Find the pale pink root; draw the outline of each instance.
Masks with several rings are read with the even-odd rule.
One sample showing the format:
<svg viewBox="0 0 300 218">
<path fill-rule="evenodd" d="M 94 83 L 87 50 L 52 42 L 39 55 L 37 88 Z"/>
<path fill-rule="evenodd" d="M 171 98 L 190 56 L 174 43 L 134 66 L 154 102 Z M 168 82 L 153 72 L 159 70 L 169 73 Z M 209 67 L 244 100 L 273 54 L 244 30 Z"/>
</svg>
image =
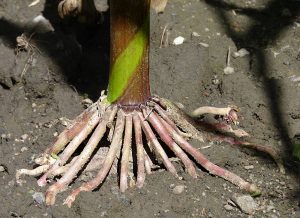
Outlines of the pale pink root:
<svg viewBox="0 0 300 218">
<path fill-rule="evenodd" d="M 150 143 L 155 149 L 160 156 L 167 170 L 177 177 L 178 177 L 177 172 L 174 166 L 169 159 L 167 155 L 157 139 L 150 126 L 143 116 L 144 115 L 140 112 L 138 112 L 138 115 L 140 119 L 142 126 L 142 128 L 147 138 L 147 139 Z"/>
<path fill-rule="evenodd" d="M 101 152 L 101 147 L 98 152 L 94 155 L 84 170 L 83 173 L 100 169 L 104 161 L 104 157 L 107 155 Z M 23 169 L 17 170 L 16 175 L 16 181 L 20 183 L 22 183 L 22 180 L 20 180 L 20 177 L 23 175 L 37 176 L 47 171 L 50 167 L 50 165 L 43 165 L 31 170 L 25 169 Z M 71 161 L 71 162 L 67 164 L 56 169 L 52 174 L 52 176 L 63 175 L 61 174 L 65 173 L 76 160 L 78 157 L 79 156 L 75 156 Z M 116 174 L 116 169 L 115 172 Z"/>
<path fill-rule="evenodd" d="M 104 162 L 102 167 L 95 178 L 90 181 L 85 183 L 78 188 L 74 190 L 73 191 L 67 198 L 64 202 L 70 208 L 76 197 L 81 191 L 91 191 L 101 184 L 106 177 L 109 172 L 116 157 L 116 154 L 120 151 L 122 142 L 122 138 L 124 130 L 125 122 L 125 118 L 123 110 L 119 110 L 118 112 L 115 130 L 111 145 Z"/>
<path fill-rule="evenodd" d="M 71 126 L 67 128 L 58 136 L 56 140 L 53 144 L 52 146 L 47 148 L 44 153 L 49 155 L 54 154 L 58 154 L 65 146 L 68 142 L 69 142 L 85 127 L 96 110 L 96 104 L 93 104 L 81 114 L 80 115 L 76 117 Z"/>
<path fill-rule="evenodd" d="M 163 124 L 176 142 L 188 153 L 195 158 L 196 161 L 210 173 L 214 175 L 218 176 L 236 185 L 242 189 L 248 192 L 257 194 L 260 193 L 259 189 L 253 184 L 250 183 L 244 180 L 235 174 L 216 165 L 211 162 L 198 150 L 191 145 L 178 134 L 166 121 L 162 120 L 161 120 Z"/>
<path fill-rule="evenodd" d="M 70 183 L 81 169 L 84 165 L 89 159 L 99 142 L 102 138 L 106 131 L 106 127 L 107 123 L 113 120 L 117 109 L 115 107 L 113 110 L 109 109 L 104 113 L 102 121 L 100 122 L 92 135 L 89 140 L 87 144 L 75 162 L 67 171 L 56 183 L 49 187 L 46 193 L 46 205 L 50 205 L 54 204 L 56 194 L 64 190 Z"/>
<path fill-rule="evenodd" d="M 123 192 L 128 188 L 128 174 L 129 162 L 132 138 L 132 128 L 133 126 L 132 121 L 132 117 L 131 115 L 127 115 L 125 121 L 125 132 L 123 145 L 122 152 L 121 164 L 120 177 L 120 191 Z"/>
<path fill-rule="evenodd" d="M 262 145 L 250 142 L 246 140 L 234 138 L 235 137 L 220 134 L 212 135 L 207 134 L 207 138 L 212 141 L 218 141 L 222 142 L 223 141 L 228 143 L 232 145 L 249 148 L 255 150 L 265 153 L 269 155 L 270 155 L 277 165 L 280 171 L 280 172 L 284 174 L 285 172 L 283 161 L 280 154 L 278 150 L 277 151 L 274 147 L 267 145 Z M 210 130 L 217 130 L 221 132 L 225 132 L 223 126 L 228 124 L 221 124 L 219 123 L 215 124 L 204 122 L 199 122 L 198 124 L 202 127 L 203 127 Z M 239 138 L 239 136 L 247 136 L 249 135 L 241 132 L 238 135 L 234 134 L 235 136 Z M 231 133 L 229 132 L 227 131 L 227 133 Z"/>
<path fill-rule="evenodd" d="M 144 162 L 145 166 L 145 169 L 147 174 L 151 174 L 152 172 L 151 167 L 152 169 L 153 164 L 149 156 L 148 155 L 144 149 L 145 164 Z"/>
<path fill-rule="evenodd" d="M 73 139 L 69 144 L 64 150 L 57 160 L 56 160 L 54 164 L 52 164 L 50 168 L 37 182 L 39 186 L 45 186 L 47 183 L 47 178 L 52 176 L 53 172 L 55 172 L 57 169 L 65 164 L 76 150 L 81 143 L 85 140 L 95 127 L 98 123 L 100 119 L 97 112 L 94 112 L 93 116 L 92 116 L 88 122 L 83 128 Z"/>
<path fill-rule="evenodd" d="M 16 171 L 16 179 L 17 183 L 22 183 L 22 180 L 20 179 L 22 175 L 38 176 L 39 175 L 45 172 L 49 169 L 50 165 L 41 165 L 43 166 L 39 166 L 34 169 L 28 170 L 30 169 L 20 169 Z"/>
<path fill-rule="evenodd" d="M 143 111 L 146 117 L 148 113 L 148 119 L 153 127 L 156 131 L 160 137 L 169 148 L 174 152 L 176 156 L 180 158 L 185 167 L 187 171 L 193 178 L 197 178 L 197 174 L 194 166 L 192 162 L 189 158 L 184 152 L 174 141 L 167 130 L 161 122 L 161 118 L 158 117 L 160 116 L 157 116 L 156 112 L 152 112 L 144 110 Z M 172 130 L 176 131 L 175 129 Z"/>
<path fill-rule="evenodd" d="M 183 132 L 181 131 L 180 131 L 176 125 L 169 117 L 165 112 L 157 103 L 153 103 L 153 105 L 149 104 L 149 106 L 153 106 L 154 108 L 165 121 L 175 130 L 180 134 Z"/>
<path fill-rule="evenodd" d="M 206 129 L 213 131 L 217 131 L 224 134 L 231 135 L 238 138 L 248 137 L 250 136 L 247 132 L 242 129 L 235 129 L 235 130 L 228 124 L 224 122 L 219 122 L 215 120 L 213 121 L 206 119 L 203 121 L 198 121 L 197 123 L 200 127 L 204 127 Z"/>
<path fill-rule="evenodd" d="M 196 128 L 197 124 L 192 118 L 186 115 L 183 111 L 170 101 L 167 99 L 165 99 L 157 96 L 152 98 L 152 100 L 166 109 L 164 112 L 170 119 L 169 118 L 169 122 L 171 119 L 179 128 L 183 130 L 183 133 L 187 133 L 189 134 L 184 134 L 180 133 L 186 137 L 196 139 L 200 141 L 200 142 L 204 142 L 204 140 L 201 132 Z"/>
<path fill-rule="evenodd" d="M 284 164 L 279 152 L 274 148 L 270 146 L 266 145 L 262 145 L 248 142 L 242 142 L 242 141 L 236 144 L 237 145 L 253 149 L 263 152 L 270 155 L 276 163 L 278 167 L 280 172 L 284 174 L 285 172 Z"/>
<path fill-rule="evenodd" d="M 202 116 L 200 115 L 206 114 L 210 114 L 223 116 L 231 122 L 236 123 L 238 119 L 237 110 L 235 106 L 231 107 L 223 108 L 219 108 L 207 106 L 202 106 L 204 107 L 200 107 L 192 112 L 191 115 L 195 117 Z"/>
<path fill-rule="evenodd" d="M 142 139 L 142 133 L 141 124 L 138 116 L 136 112 L 133 117 L 134 128 L 135 136 L 135 141 L 137 153 L 137 179 L 136 186 L 139 188 L 143 187 L 143 186 L 145 179 L 145 160 L 144 149 Z M 151 166 L 150 168 L 150 173 L 151 171 Z"/>
<path fill-rule="evenodd" d="M 285 170 L 282 158 L 281 157 L 279 151 L 272 147 L 268 145 L 262 145 L 245 141 L 232 138 L 233 137 L 223 136 L 219 136 L 218 139 L 219 141 L 223 141 L 227 142 L 232 145 L 249 148 L 255 150 L 265 153 L 271 156 L 273 160 L 274 160 L 278 167 L 280 172 L 284 174 L 285 172 Z"/>
</svg>

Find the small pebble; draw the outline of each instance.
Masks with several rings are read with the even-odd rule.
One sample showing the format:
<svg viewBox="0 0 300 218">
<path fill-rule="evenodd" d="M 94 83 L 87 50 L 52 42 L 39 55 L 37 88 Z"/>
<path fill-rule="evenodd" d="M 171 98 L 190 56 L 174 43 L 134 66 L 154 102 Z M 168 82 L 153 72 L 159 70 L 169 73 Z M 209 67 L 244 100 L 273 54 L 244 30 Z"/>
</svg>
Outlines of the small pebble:
<svg viewBox="0 0 300 218">
<path fill-rule="evenodd" d="M 215 85 L 219 85 L 220 84 L 220 80 L 218 79 L 216 75 L 215 74 L 213 80 L 212 78 L 212 83 Z"/>
<path fill-rule="evenodd" d="M 224 204 L 224 209 L 228 211 L 230 211 L 234 209 L 234 207 L 228 204 L 226 204 L 225 206 Z"/>
<path fill-rule="evenodd" d="M 252 165 L 247 165 L 249 166 L 245 166 L 243 167 L 247 170 L 254 169 L 254 166 Z"/>
<path fill-rule="evenodd" d="M 28 134 L 23 134 L 21 137 L 22 140 L 25 140 L 29 137 Z"/>
<path fill-rule="evenodd" d="M 35 202 L 39 204 L 43 204 L 45 202 L 45 198 L 43 193 L 41 192 L 34 192 L 32 195 L 33 198 Z"/>
<path fill-rule="evenodd" d="M 183 44 L 183 43 L 185 40 L 185 38 L 181 36 L 178 36 L 180 37 L 176 37 L 173 41 L 174 46 L 175 45 L 179 45 Z"/>
<path fill-rule="evenodd" d="M 174 187 L 173 192 L 175 194 L 181 194 L 184 190 L 185 189 L 184 185 L 178 185 Z"/>
<path fill-rule="evenodd" d="M 209 46 L 209 44 L 201 42 L 198 44 L 206 48 L 210 47 Z"/>
<path fill-rule="evenodd" d="M 228 66 L 224 68 L 224 74 L 227 75 L 235 73 L 234 72 L 234 68 L 229 66 Z"/>
<path fill-rule="evenodd" d="M 243 57 L 249 55 L 250 54 L 249 51 L 243 48 L 239 50 L 238 51 L 233 53 L 233 57 L 235 58 L 239 57 Z"/>
<path fill-rule="evenodd" d="M 21 152 L 24 152 L 28 150 L 28 148 L 26 147 L 22 147 L 21 150 Z"/>
<path fill-rule="evenodd" d="M 196 32 L 192 32 L 192 36 L 197 37 L 201 36 L 200 35 L 200 34 Z"/>
<path fill-rule="evenodd" d="M 0 172 L 4 172 L 5 170 L 4 166 L 0 165 Z"/>
<path fill-rule="evenodd" d="M 232 198 L 233 202 L 241 209 L 241 211 L 247 214 L 253 214 L 257 208 L 258 206 L 254 199 L 249 195 L 242 195 L 234 194 Z"/>
</svg>

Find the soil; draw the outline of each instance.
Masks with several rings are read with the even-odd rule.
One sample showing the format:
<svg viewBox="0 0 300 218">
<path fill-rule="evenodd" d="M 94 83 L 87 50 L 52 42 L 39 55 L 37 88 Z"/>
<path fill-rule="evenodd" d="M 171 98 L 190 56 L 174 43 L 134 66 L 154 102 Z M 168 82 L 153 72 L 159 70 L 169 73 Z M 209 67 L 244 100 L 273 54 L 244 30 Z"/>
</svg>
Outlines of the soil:
<svg viewBox="0 0 300 218">
<path fill-rule="evenodd" d="M 89 98 L 95 101 L 107 84 L 109 52 L 108 16 L 106 0 L 96 1 L 98 10 L 102 12 L 98 23 L 93 25 L 80 25 L 72 19 L 63 21 L 58 18 L 56 7 L 58 0 L 41 0 L 36 6 L 28 7 L 32 0 L 0 0 L 0 141 L 0 217 L 193 217 L 249 217 L 236 207 L 229 207 L 228 202 L 235 193 L 245 194 L 236 187 L 220 178 L 212 176 L 205 172 L 201 178 L 193 179 L 181 170 L 182 180 L 178 180 L 165 170 L 160 170 L 147 177 L 145 186 L 141 189 L 131 188 L 124 194 L 118 193 L 116 176 L 109 177 L 99 189 L 90 193 L 81 193 L 71 209 L 61 204 L 70 190 L 59 195 L 54 206 L 48 207 L 37 203 L 32 196 L 35 192 L 45 192 L 46 188 L 40 188 L 36 183 L 37 178 L 25 176 L 26 183 L 21 186 L 16 184 L 15 173 L 18 168 L 34 168 L 33 159 L 49 145 L 57 133 L 61 132 L 64 127 L 60 121 L 62 117 L 73 119 L 84 109 L 83 99 Z M 223 1 L 209 0 L 170 0 L 164 12 L 158 15 L 151 11 L 151 80 L 152 92 L 184 105 L 187 112 L 199 106 L 207 105 L 216 106 L 237 105 L 241 109 L 239 113 L 241 117 L 240 125 L 259 142 L 275 146 L 281 150 L 286 162 L 286 175 L 280 174 L 275 164 L 269 157 L 250 150 L 237 148 L 224 143 L 201 143 L 192 140 L 194 145 L 203 151 L 213 162 L 234 172 L 259 186 L 263 191 L 262 195 L 254 199 L 259 206 L 252 217 L 300 217 L 299 165 L 291 158 L 291 145 L 300 141 L 300 83 L 297 79 L 300 75 L 299 47 L 300 43 L 300 11 L 297 1 L 263 0 L 250 1 L 232 0 Z M 16 37 L 23 33 L 27 34 L 30 45 L 16 50 Z M 234 74 L 224 74 L 229 47 L 231 52 L 230 66 L 234 68 Z M 249 55 L 233 58 L 234 52 L 242 48 L 248 49 Z M 36 23 L 32 20 L 41 13 L 50 23 Z M 178 35 L 185 38 L 184 44 L 175 46 L 171 43 Z M 181 194 L 173 194 L 173 186 L 182 185 L 186 188 Z M 161 35 L 166 26 L 164 42 L 168 36 L 168 41 L 160 48 Z M 77 187 L 80 183 L 78 178 L 71 186 Z"/>
</svg>

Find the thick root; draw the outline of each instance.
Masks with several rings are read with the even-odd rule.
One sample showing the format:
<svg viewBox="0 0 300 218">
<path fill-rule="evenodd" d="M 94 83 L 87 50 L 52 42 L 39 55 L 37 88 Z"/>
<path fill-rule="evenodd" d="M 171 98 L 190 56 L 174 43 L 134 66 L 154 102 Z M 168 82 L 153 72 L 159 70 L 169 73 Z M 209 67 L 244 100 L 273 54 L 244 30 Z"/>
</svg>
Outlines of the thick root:
<svg viewBox="0 0 300 218">
<path fill-rule="evenodd" d="M 178 177 L 177 171 L 166 151 L 166 146 L 173 152 L 173 156 L 179 158 L 188 174 L 193 178 L 197 178 L 197 171 L 193 161 L 195 161 L 211 174 L 221 177 L 246 191 L 256 195 L 261 192 L 257 187 L 231 172 L 216 165 L 210 161 L 197 149 L 186 141 L 186 135 L 196 135 L 198 139 L 203 140 L 203 133 L 199 132 L 192 124 L 196 124 L 168 100 L 156 97 L 150 100 L 144 105 L 138 107 L 128 108 L 120 106 L 107 104 L 106 98 L 102 96 L 99 102 L 94 104 L 78 117 L 70 127 L 62 132 L 54 144 L 47 149 L 42 156 L 35 161 L 41 165 L 33 170 L 22 169 L 17 171 L 16 176 L 18 182 L 22 175 L 28 175 L 35 176 L 43 174 L 38 181 L 39 186 L 47 185 L 47 179 L 60 175 L 60 179 L 48 188 L 46 192 L 46 205 L 53 205 L 57 194 L 67 189 L 69 185 L 78 175 L 80 171 L 84 172 L 88 171 L 99 170 L 95 178 L 83 184 L 72 192 L 63 203 L 70 207 L 78 194 L 83 191 L 91 191 L 98 187 L 112 171 L 116 172 L 114 165 L 120 160 L 120 189 L 123 193 L 128 187 L 128 176 L 133 175 L 131 161 L 136 160 L 136 174 L 135 183 L 138 188 L 144 187 L 146 174 L 151 174 L 154 166 L 152 160 L 162 163 L 169 172 Z M 237 123 L 237 115 L 230 109 L 216 111 L 227 119 L 226 123 L 227 127 L 215 124 L 207 124 L 211 129 L 224 133 L 229 133 L 235 136 L 218 135 L 216 139 L 226 141 L 232 144 L 253 148 L 270 154 L 280 166 L 281 162 L 277 152 L 270 147 L 257 145 L 243 141 L 236 136 L 230 129 L 230 122 Z M 103 138 L 107 132 L 110 144 L 109 148 L 101 146 Z M 79 152 L 79 145 L 91 134 L 87 143 L 78 156 L 73 155 Z M 206 111 L 211 112 L 212 108 L 206 106 Z M 145 134 L 147 143 L 142 141 Z"/>
</svg>

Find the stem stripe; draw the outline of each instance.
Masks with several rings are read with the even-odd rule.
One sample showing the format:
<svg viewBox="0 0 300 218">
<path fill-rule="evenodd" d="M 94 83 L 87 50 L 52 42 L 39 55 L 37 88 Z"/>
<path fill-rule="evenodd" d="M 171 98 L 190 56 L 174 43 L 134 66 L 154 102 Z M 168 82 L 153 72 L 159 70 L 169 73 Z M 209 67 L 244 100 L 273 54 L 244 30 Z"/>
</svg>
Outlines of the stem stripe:
<svg viewBox="0 0 300 218">
<path fill-rule="evenodd" d="M 148 17 L 140 28 L 123 52 L 118 56 L 112 66 L 110 74 L 108 92 L 108 101 L 111 103 L 115 102 L 119 98 L 120 98 L 126 89 L 130 80 L 135 74 L 142 60 L 145 49 L 147 48 L 149 32 L 148 31 Z"/>
</svg>

